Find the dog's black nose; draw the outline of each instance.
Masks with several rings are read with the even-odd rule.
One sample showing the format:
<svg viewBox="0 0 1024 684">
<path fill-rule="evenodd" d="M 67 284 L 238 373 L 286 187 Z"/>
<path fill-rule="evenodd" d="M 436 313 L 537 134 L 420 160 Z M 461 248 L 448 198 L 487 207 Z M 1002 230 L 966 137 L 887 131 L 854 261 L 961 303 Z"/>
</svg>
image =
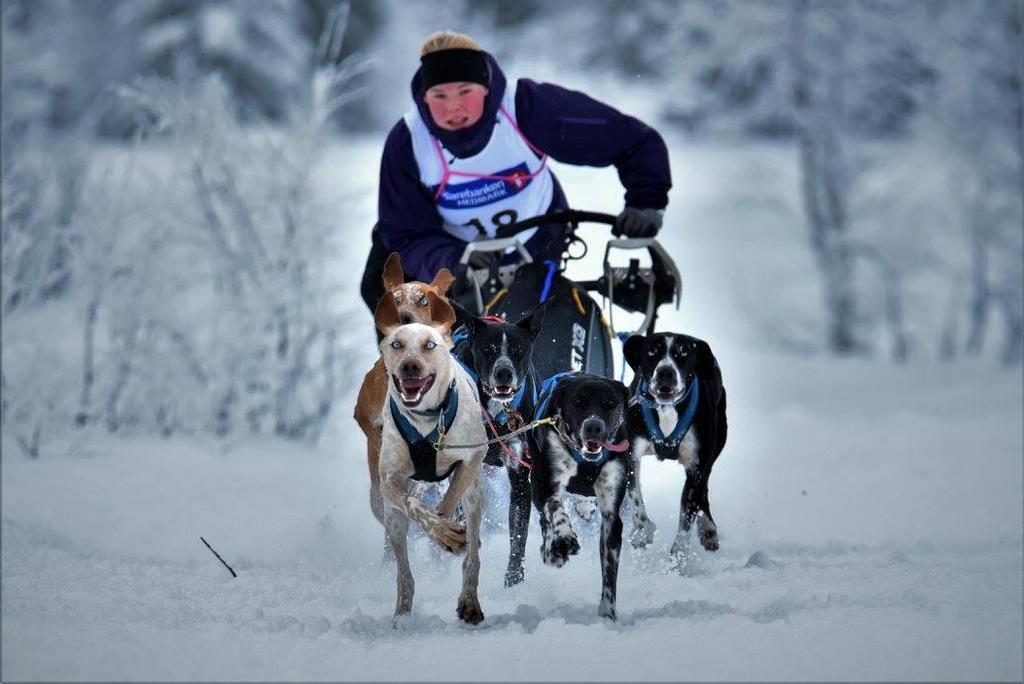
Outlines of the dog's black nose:
<svg viewBox="0 0 1024 684">
<path fill-rule="evenodd" d="M 412 316 L 408 313 L 402 313 L 400 317 L 400 322 L 404 325 L 414 322 Z"/>
<path fill-rule="evenodd" d="M 674 385 L 676 380 L 676 375 L 672 369 L 664 366 L 658 368 L 655 374 L 655 385 Z"/>
<path fill-rule="evenodd" d="M 514 376 L 513 370 L 510 367 L 504 366 L 494 368 L 494 385 L 500 385 L 509 386 L 513 384 Z"/>
<path fill-rule="evenodd" d="M 404 377 L 420 377 L 422 374 L 422 369 L 419 363 L 410 360 L 402 363 L 399 369 Z"/>
<path fill-rule="evenodd" d="M 601 442 L 605 441 L 606 429 L 604 422 L 596 418 L 586 419 L 582 427 L 582 434 L 585 440 L 590 441 Z"/>
</svg>

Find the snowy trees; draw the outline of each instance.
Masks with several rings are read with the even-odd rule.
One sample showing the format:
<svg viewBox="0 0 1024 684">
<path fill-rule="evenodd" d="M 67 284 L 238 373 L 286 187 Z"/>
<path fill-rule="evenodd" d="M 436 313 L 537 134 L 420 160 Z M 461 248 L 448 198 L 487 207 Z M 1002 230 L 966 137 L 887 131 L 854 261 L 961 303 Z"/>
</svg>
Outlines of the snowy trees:
<svg viewBox="0 0 1024 684">
<path fill-rule="evenodd" d="M 287 104 L 287 116 L 276 128 L 240 125 L 244 106 L 227 80 L 216 75 L 180 82 L 147 78 L 117 93 L 141 116 L 131 147 L 97 147 L 81 129 L 73 138 L 39 130 L 39 119 L 4 109 L 3 242 L 3 422 L 23 452 L 36 458 L 50 428 L 98 426 L 110 431 L 130 429 L 161 433 L 272 434 L 291 439 L 315 440 L 327 419 L 347 370 L 337 360 L 337 314 L 330 309 L 328 224 L 309 194 L 310 172 L 325 141 L 327 121 L 350 97 L 352 79 L 362 71 L 363 62 L 341 56 L 347 14 L 343 5 L 326 15 L 331 29 L 313 48 L 299 85 L 308 96 Z M 32 309 L 58 278 L 70 284 L 57 308 Z M 78 333 L 69 335 L 68 309 L 76 311 Z M 60 269 L 53 264 L 54 244 L 62 247 Z M 10 132 L 20 126 L 17 145 L 8 145 Z"/>
<path fill-rule="evenodd" d="M 883 336 L 891 358 L 902 361 L 916 354 L 980 353 L 994 317 L 1002 319 L 1004 336 L 998 356 L 1009 364 L 1021 361 L 1024 309 L 1021 281 L 1022 218 L 1021 213 L 1021 4 L 1017 0 L 909 3 L 853 0 L 828 3 L 791 0 L 780 2 L 653 3 L 644 10 L 676 28 L 669 32 L 677 97 L 668 103 L 667 116 L 690 130 L 742 132 L 793 139 L 799 149 L 803 212 L 824 298 L 826 347 L 839 354 L 871 352 Z M 940 299 L 947 299 L 945 315 L 932 315 Z M 942 188 L 930 177 L 946 173 L 948 187 Z M 675 5 L 674 23 L 664 8 Z M 913 163 L 931 165 L 907 172 Z M 919 322 L 942 317 L 944 322 Z"/>
<path fill-rule="evenodd" d="M 1024 13 L 1019 2 L 995 2 L 991 3 L 968 3 L 945 18 L 944 34 L 958 49 L 950 54 L 933 46 L 937 57 L 945 57 L 947 71 L 953 79 L 952 88 L 940 105 L 944 123 L 960 162 L 958 188 L 961 193 L 963 229 L 970 253 L 967 332 L 963 348 L 967 353 L 978 354 L 985 345 L 993 314 L 1003 317 L 1005 334 L 1000 354 L 1005 363 L 1020 362 L 1024 347 L 1024 294 L 1021 290 L 1024 242 L 1024 210 L 1022 206 L 1022 182 L 1024 167 L 1022 144 L 1022 56 L 1024 52 Z"/>
<path fill-rule="evenodd" d="M 289 106 L 302 96 L 312 55 L 313 41 L 303 35 L 304 24 L 308 24 L 312 10 L 307 4 L 285 0 L 216 0 L 198 3 L 179 0 L 137 0 L 117 6 L 117 20 L 129 33 L 137 38 L 138 66 L 141 72 L 167 77 L 216 72 L 220 73 L 235 96 L 240 113 L 249 117 L 262 115 L 279 120 L 285 115 Z"/>
<path fill-rule="evenodd" d="M 1024 338 L 1020 0 L 687 1 L 526 3 L 460 2 L 441 8 L 425 3 L 313 0 L 5 0 L 3 10 L 2 146 L 0 150 L 0 311 L 4 324 L 2 413 L 5 427 L 17 413 L 20 449 L 37 454 L 51 423 L 233 434 L 244 431 L 314 438 L 345 371 L 325 297 L 326 229 L 308 194 L 309 171 L 330 122 L 379 130 L 408 102 L 407 82 L 426 20 L 467 29 L 504 57 L 546 60 L 587 75 L 597 65 L 631 78 L 631 93 L 650 94 L 647 110 L 664 112 L 659 128 L 721 139 L 740 149 L 754 136 L 797 149 L 800 202 L 781 220 L 800 228 L 817 269 L 789 291 L 814 294 L 814 340 L 801 329 L 789 338 L 793 348 L 885 355 L 897 360 L 975 355 L 1020 364 Z M 47 306 L 74 313 L 74 331 L 33 320 Z M 774 301 L 765 315 L 785 334 L 799 325 Z M 381 57 L 374 67 L 349 55 L 373 47 Z M 779 276 L 765 263 L 765 281 Z M 672 161 L 688 164 L 685 148 Z"/>
<path fill-rule="evenodd" d="M 147 247 L 126 268 L 102 269 L 93 281 L 112 283 L 118 270 L 124 279 L 107 305 L 111 371 L 104 406 L 90 409 L 102 415 L 109 430 L 138 421 L 162 432 L 202 429 L 223 436 L 243 431 L 315 440 L 333 404 L 337 385 L 335 323 L 327 304 L 325 275 L 327 226 L 312 209 L 307 183 L 331 108 L 341 102 L 337 88 L 345 84 L 321 72 L 320 98 L 283 128 L 275 130 L 240 127 L 231 91 L 220 77 L 205 77 L 191 86 L 149 80 L 125 92 L 137 106 L 148 111 L 154 124 L 149 136 L 162 136 L 170 143 L 165 182 L 150 186 L 159 193 L 144 218 Z M 87 381 L 83 379 L 82 417 L 89 415 Z M 102 298 L 94 296 L 85 317 L 86 326 L 93 324 L 92 303 Z"/>
</svg>

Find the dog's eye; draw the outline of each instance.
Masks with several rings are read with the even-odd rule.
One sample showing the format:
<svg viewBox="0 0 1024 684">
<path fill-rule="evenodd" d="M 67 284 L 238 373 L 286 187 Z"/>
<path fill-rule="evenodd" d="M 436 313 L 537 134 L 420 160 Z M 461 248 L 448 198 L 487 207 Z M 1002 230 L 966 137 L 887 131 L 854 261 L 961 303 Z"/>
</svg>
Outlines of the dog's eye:
<svg viewBox="0 0 1024 684">
<path fill-rule="evenodd" d="M 433 341 L 428 341 L 425 345 L 425 349 L 430 350 L 434 350 L 437 346 L 437 344 Z"/>
<path fill-rule="evenodd" d="M 659 355 L 660 353 L 659 349 L 655 347 L 652 347 L 648 349 L 648 356 L 654 357 L 655 356 Z"/>
<path fill-rule="evenodd" d="M 419 306 L 427 306 L 429 302 L 428 301 L 428 297 L 427 299 L 426 295 L 422 295 L 418 301 L 419 302 L 417 302 Z"/>
<path fill-rule="evenodd" d="M 391 348 L 396 349 L 401 349 L 402 347 L 402 343 L 397 340 L 395 340 L 390 343 Z"/>
<path fill-rule="evenodd" d="M 606 398 L 602 400 L 601 405 L 604 409 L 613 409 L 616 405 L 616 401 L 611 398 Z"/>
<path fill-rule="evenodd" d="M 492 344 L 487 347 L 488 352 L 492 353 L 493 354 L 497 354 L 500 350 L 499 346 L 495 344 Z"/>
<path fill-rule="evenodd" d="M 577 408 L 582 408 L 586 406 L 587 402 L 586 398 L 578 395 L 578 396 L 574 397 L 573 401 L 573 405 Z"/>
</svg>

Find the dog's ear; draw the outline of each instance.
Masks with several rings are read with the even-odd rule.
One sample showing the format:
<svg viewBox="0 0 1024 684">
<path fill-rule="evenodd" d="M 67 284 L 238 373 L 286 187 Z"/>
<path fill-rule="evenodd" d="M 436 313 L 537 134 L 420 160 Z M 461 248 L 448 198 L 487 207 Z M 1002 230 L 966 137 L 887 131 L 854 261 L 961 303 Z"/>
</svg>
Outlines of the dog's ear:
<svg viewBox="0 0 1024 684">
<path fill-rule="evenodd" d="M 464 307 L 456 302 L 452 301 L 451 303 L 454 309 L 458 323 L 466 327 L 471 336 L 486 324 Z"/>
<path fill-rule="evenodd" d="M 517 326 L 529 333 L 531 337 L 536 337 L 542 328 L 547 308 L 546 303 L 537 306 L 515 324 Z"/>
<path fill-rule="evenodd" d="M 446 294 L 455 279 L 451 272 L 446 267 L 442 267 L 436 274 L 430 284 L 430 285 L 436 289 L 438 293 L 442 295 Z"/>
<path fill-rule="evenodd" d="M 390 292 L 386 292 L 379 300 L 374 313 L 374 323 L 378 330 L 385 336 L 393 329 L 401 324 L 400 315 L 393 297 Z"/>
<path fill-rule="evenodd" d="M 646 337 L 641 335 L 632 335 L 625 342 L 623 348 L 623 356 L 633 371 L 637 372 L 642 364 L 642 357 L 646 342 Z"/>
<path fill-rule="evenodd" d="M 441 327 L 446 334 L 450 334 L 452 327 L 456 321 L 456 314 L 451 303 L 429 290 L 424 293 L 428 300 L 431 320 L 434 327 Z"/>
<path fill-rule="evenodd" d="M 384 265 L 382 276 L 384 287 L 386 291 L 392 290 L 405 282 L 405 279 L 400 257 L 399 252 L 392 252 L 387 259 Z"/>
<path fill-rule="evenodd" d="M 614 381 L 615 388 L 620 398 L 621 398 L 623 410 L 625 410 L 628 405 L 630 398 L 629 390 L 624 383 L 618 381 Z"/>
<path fill-rule="evenodd" d="M 541 418 L 550 417 L 556 414 L 569 385 L 569 378 L 561 378 L 552 390 L 550 398 L 547 403 L 545 413 Z"/>
<path fill-rule="evenodd" d="M 703 379 L 709 379 L 720 375 L 717 362 L 709 346 L 705 341 L 694 338 L 695 351 L 697 359 L 696 370 L 697 375 Z"/>
<path fill-rule="evenodd" d="M 695 352 L 697 356 L 696 375 L 700 379 L 702 398 L 706 395 L 710 400 L 712 405 L 717 405 L 723 395 L 723 381 L 719 366 L 708 344 L 702 340 L 695 339 Z"/>
</svg>

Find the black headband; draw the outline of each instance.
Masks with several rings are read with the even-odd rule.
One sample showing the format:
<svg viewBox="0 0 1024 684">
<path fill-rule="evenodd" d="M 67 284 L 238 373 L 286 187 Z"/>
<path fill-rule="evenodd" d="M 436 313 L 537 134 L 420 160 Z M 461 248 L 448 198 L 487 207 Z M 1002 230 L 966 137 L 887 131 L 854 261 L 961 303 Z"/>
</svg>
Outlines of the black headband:
<svg viewBox="0 0 1024 684">
<path fill-rule="evenodd" d="M 489 70 L 484 52 L 471 49 L 447 49 L 428 54 L 421 57 L 421 87 L 424 91 L 433 86 L 444 83 L 459 82 L 477 83 L 489 88 L 490 80 Z"/>
</svg>

